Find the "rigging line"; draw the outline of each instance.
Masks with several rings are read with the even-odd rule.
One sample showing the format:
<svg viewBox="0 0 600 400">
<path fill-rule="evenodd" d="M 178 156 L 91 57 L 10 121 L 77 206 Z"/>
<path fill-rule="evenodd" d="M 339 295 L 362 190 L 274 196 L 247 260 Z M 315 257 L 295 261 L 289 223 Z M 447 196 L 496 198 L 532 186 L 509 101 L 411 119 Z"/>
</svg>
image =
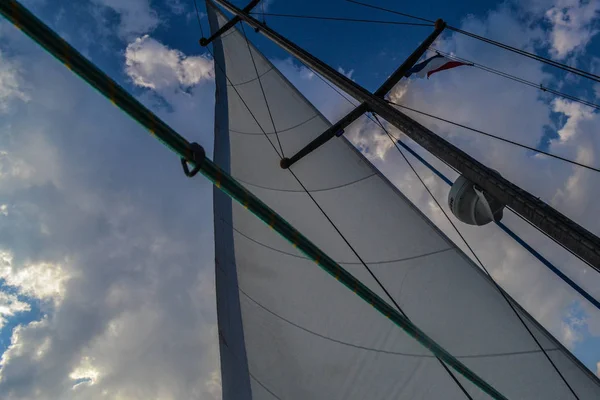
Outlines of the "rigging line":
<svg viewBox="0 0 600 400">
<path fill-rule="evenodd" d="M 534 257 L 559 277 L 572 288 L 597 308 L 600 310 L 600 302 L 593 297 L 578 285 L 560 270 L 545 258 L 522 239 L 511 230 L 504 224 L 498 221 L 496 225 L 523 247 Z M 452 186 L 453 183 L 430 163 L 418 154 L 407 145 L 398 139 L 397 143 L 410 153 L 414 157 L 429 169 L 449 186 Z"/>
<path fill-rule="evenodd" d="M 429 188 L 425 183 L 397 143 L 397 139 L 394 138 L 382 124 L 377 115 L 374 116 L 380 126 L 387 135 L 408 165 L 439 208 L 458 235 L 488 276 L 498 291 L 510 307 L 523 326 L 537 345 L 543 352 L 545 356 L 573 395 L 575 399 L 579 400 L 579 397 L 547 353 L 539 341 L 525 322 L 503 290 L 493 277 L 465 238 L 438 201 Z"/>
<path fill-rule="evenodd" d="M 436 359 L 440 362 L 446 371 L 451 375 L 453 379 L 457 384 L 469 400 L 472 400 L 472 398 L 466 391 L 463 386 L 453 375 L 452 371 L 450 371 L 442 360 L 436 354 Z M 236 92 L 249 112 L 257 123 L 260 128 L 264 131 L 263 127 L 257 122 L 256 118 L 246 103 L 240 95 L 235 87 L 233 88 Z M 373 277 L 380 286 L 384 292 L 388 295 L 393 302 L 396 303 L 395 301 L 389 294 L 383 286 L 372 273 L 366 264 L 365 265 L 361 258 L 361 261 L 366 268 L 373 276 Z M 337 229 L 333 223 L 318 204 L 311 194 L 307 190 L 307 193 L 324 215 L 331 223 L 333 227 Z M 230 81 L 224 69 L 215 60 L 215 64 L 217 64 L 227 79 L 229 81 Z M 301 186 L 306 190 L 296 175 L 290 170 L 289 170 Z M 352 250 L 358 257 L 358 255 L 352 247 L 346 240 L 344 236 L 338 231 L 341 236 L 348 244 Z M 397 304 L 396 307 L 398 307 L 398 311 L 410 322 L 408 318 Z M 265 133 L 266 137 L 276 153 L 278 153 L 274 145 Z"/>
<path fill-rule="evenodd" d="M 366 3 L 364 3 L 354 0 L 345 0 L 348 2 L 352 3 L 379 10 L 403 16 L 410 18 L 427 22 L 434 24 L 436 22 L 435 21 L 400 12 L 381 7 Z"/>
<path fill-rule="evenodd" d="M 410 321 L 410 319 L 393 297 L 365 262 L 332 220 L 323 209 L 297 176 L 290 168 L 288 170 L 323 215 L 358 259 L 378 285 L 391 301 L 400 313 L 401 314 Z M 454 374 L 443 361 L 436 355 L 438 361 L 447 372 L 469 400 L 473 400 L 462 384 L 458 380 Z M 250 51 L 250 44 L 248 39 L 244 32 L 244 36 Z M 258 125 L 268 139 L 268 136 L 260 124 Z M 253 56 L 252 61 L 256 70 L 256 66 Z M 268 105 L 264 90 L 263 92 L 263 96 L 265 96 L 265 101 Z M 270 110 L 268 109 L 269 114 L 272 118 Z M 248 111 L 252 114 L 252 112 L 248 107 Z"/>
<path fill-rule="evenodd" d="M 306 68 L 310 70 L 321 80 L 328 86 L 344 99 L 350 104 L 355 107 L 359 106 L 358 105 L 347 97 L 344 93 L 340 91 L 337 87 L 333 85 L 327 80 L 311 68 L 305 64 L 303 64 Z M 365 117 L 372 121 L 374 123 L 376 123 L 374 119 L 369 115 L 370 114 L 366 112 Z"/>
<path fill-rule="evenodd" d="M 258 127 L 262 130 L 266 137 L 269 142 L 277 154 L 279 153 L 276 147 L 265 132 L 258 120 L 252 112 L 250 108 L 244 99 L 240 94 L 238 90 L 228 76 L 223 66 L 219 64 L 211 51 L 207 45 L 206 49 L 208 53 L 212 56 L 214 64 L 219 68 L 225 77 L 230 86 L 235 92 L 242 102 L 244 106 L 248 111 L 256 123 Z M 236 29 L 233 26 L 232 29 Z"/>
<path fill-rule="evenodd" d="M 410 323 L 410 320 L 387 291 L 380 281 L 376 278 L 372 272 L 364 262 L 358 255 L 355 250 L 337 228 L 335 225 L 316 201 L 313 196 L 309 193 L 301 182 L 291 169 L 288 169 L 297 181 L 304 189 L 313 202 L 320 210 L 338 232 L 343 240 L 347 243 L 350 248 L 359 259 L 374 279 L 397 307 L 400 314 L 402 314 Z M 264 131 L 263 127 L 257 122 L 256 118 L 246 103 L 236 90 L 236 92 L 249 112 L 257 123 L 260 128 Z M 469 400 L 473 399 L 466 391 L 460 382 L 453 377 L 454 380 L 468 398 Z M 441 359 L 436 354 L 436 359 L 440 362 L 446 371 L 451 375 L 453 375 L 452 371 L 450 371 Z M 265 136 L 277 154 L 278 154 L 277 150 L 273 143 L 269 139 L 265 132 Z M 221 70 L 227 79 L 228 81 L 227 75 L 224 69 L 220 67 Z M 245 38 L 248 43 L 247 36 Z"/>
<path fill-rule="evenodd" d="M 339 229 L 323 209 L 310 192 L 292 170 L 288 168 L 288 170 L 302 188 L 304 192 L 308 195 L 313 202 L 346 244 L 367 270 L 380 287 L 390 299 L 402 315 L 408 318 L 404 312 L 391 295 L 371 270 L 365 262 Z M 246 35 L 243 35 L 249 47 L 250 45 L 249 41 Z M 267 137 L 267 135 L 263 128 L 259 125 L 260 128 Z M 265 102 L 267 103 L 265 95 L 263 91 L 263 96 L 265 96 Z M 251 61 L 255 64 L 254 57 Z M 248 108 L 249 113 L 253 112 Z M 269 108 L 268 110 L 269 114 L 271 115 Z"/>
<path fill-rule="evenodd" d="M 261 78 L 259 72 L 258 74 L 258 69 L 251 50 L 250 43 L 246 35 L 245 31 L 244 24 L 241 24 L 242 31 L 246 42 L 255 72 L 258 78 L 259 85 L 264 99 L 269 116 L 279 147 L 281 151 L 281 158 L 285 157 L 284 153 L 277 129 L 275 125 L 274 120 L 272 115 L 267 97 L 265 93 Z M 265 133 L 261 126 L 261 130 Z"/>
<path fill-rule="evenodd" d="M 363 19 L 340 17 L 332 17 L 312 15 L 291 14 L 273 13 L 266 13 L 263 15 L 271 16 L 287 18 L 306 19 L 324 20 L 339 21 L 356 22 L 361 23 L 372 23 L 394 25 L 421 26 L 430 27 L 435 25 L 431 23 L 415 23 L 411 22 L 389 21 L 383 20 Z M 252 13 L 251 11 L 250 15 L 256 15 L 256 12 Z"/>
<path fill-rule="evenodd" d="M 585 264 L 591 268 L 595 268 L 592 264 L 577 254 L 563 244 L 535 225 L 515 211 L 511 208 L 507 206 L 506 208 L 511 211 L 514 215 L 518 216 L 520 219 L 526 222 L 535 229 L 546 237 L 550 239 L 555 243 Z M 453 166 L 448 163 L 442 159 L 438 159 L 445 165 L 450 169 L 459 175 L 462 173 Z M 374 122 L 374 120 L 370 117 L 368 118 Z"/>
<path fill-rule="evenodd" d="M 378 285 L 384 292 L 392 302 L 399 312 L 410 321 L 410 319 L 389 292 L 364 261 L 331 219 L 330 218 L 321 207 L 309 191 L 305 189 L 307 194 L 312 200 L 339 235 L 348 246 Z M 463 386 L 457 379 L 452 371 L 450 371 L 444 362 L 437 356 L 435 357 L 460 388 L 469 400 L 473 400 L 472 398 Z M 288 169 L 302 187 L 305 188 L 304 186 L 291 169 Z"/>
<path fill-rule="evenodd" d="M 533 224 L 511 208 L 507 206 L 506 208 L 521 219 L 526 222 L 535 229 L 546 237 L 550 239 L 555 243 L 585 264 L 591 268 L 594 268 L 594 266 L 586 260 L 581 257 L 563 244 L 558 241 L 554 238 L 550 236 L 544 231 L 540 229 L 540 228 Z M 442 159 L 438 159 L 451 170 L 459 175 L 462 173 Z M 372 121 L 374 119 L 370 118 Z"/>
<path fill-rule="evenodd" d="M 597 82 L 600 82 L 600 76 L 550 59 L 502 43 L 449 25 L 448 24 L 447 29 L 470 37 L 512 52 L 538 61 L 572 73 Z M 348 2 L 353 3 L 391 13 L 427 22 L 432 22 L 434 21 L 382 7 L 360 2 L 355 0 L 345 0 Z"/>
<path fill-rule="evenodd" d="M 196 13 L 196 15 L 198 23 L 202 37 L 204 37 L 203 27 L 202 27 L 200 14 L 199 9 L 197 4 L 197 0 L 193 0 L 194 5 Z"/>
<path fill-rule="evenodd" d="M 571 164 L 597 172 L 600 172 L 600 169 L 583 164 L 576 161 L 565 158 L 542 150 L 507 139 L 458 123 L 421 111 L 387 100 L 386 101 L 390 104 L 416 113 L 460 127 L 473 132 L 477 133 L 520 147 L 557 159 Z"/>
<path fill-rule="evenodd" d="M 386 294 L 401 313 L 409 319 L 395 300 L 388 292 L 383 285 L 363 260 L 358 255 L 354 249 L 333 223 L 330 219 L 330 221 L 332 225 L 355 254 L 381 288 Z M 473 400 L 471 396 L 449 368 L 440 358 L 436 356 L 438 361 L 469 400 Z M 311 68 L 305 64 L 302 64 L 310 70 L 332 89 L 336 92 L 348 102 L 356 107 L 357 105 L 349 99 L 340 91 L 323 77 Z M 367 114 L 364 114 L 367 118 L 374 122 L 373 118 Z M 323 212 L 323 213 L 329 221 L 329 217 Z M 318 207 L 321 207 L 313 200 Z M 307 193 L 312 198 L 308 190 Z M 289 169 L 292 174 L 294 173 Z"/>
<path fill-rule="evenodd" d="M 531 226 L 565 250 L 585 264 L 591 268 L 594 268 L 594 266 L 586 260 L 581 257 L 563 244 L 545 232 L 515 211 L 511 208 L 507 206 L 506 208 L 521 219 L 526 222 Z M 449 168 L 456 173 L 460 175 L 462 173 L 456 169 L 456 168 L 449 164 L 443 159 L 439 159 L 445 165 Z M 375 122 L 371 117 L 368 118 L 372 121 Z"/>
<path fill-rule="evenodd" d="M 204 155 L 202 147 L 196 144 L 202 154 L 197 153 L 194 146 L 159 119 L 115 82 L 95 66 L 15 0 L 0 1 L 0 13 L 16 27 L 21 29 L 33 40 L 66 65 L 73 68 L 73 71 L 109 99 L 113 99 L 116 105 L 151 132 L 165 145 L 180 156 L 184 162 L 191 159 L 196 166 L 195 173 L 199 171 L 218 187 L 223 184 L 221 191 L 238 202 L 244 204 L 248 198 L 251 202 L 249 206 L 253 214 L 265 222 L 270 221 L 274 230 L 291 242 L 294 234 L 302 241 L 299 246 L 306 255 L 313 255 L 316 263 L 331 276 L 336 276 L 347 289 L 352 290 L 363 300 L 369 302 L 379 312 L 417 341 L 445 360 L 470 381 L 494 398 L 505 399 L 503 395 L 454 357 L 413 323 L 399 313 L 379 296 L 334 261 L 265 204 L 242 187 L 225 172 Z M 203 156 L 199 161 L 197 155 Z"/>
<path fill-rule="evenodd" d="M 591 102 L 571 95 L 560 92 L 551 88 L 545 87 L 541 84 L 536 83 L 510 74 L 502 71 L 500 71 L 484 65 L 441 51 L 433 47 L 429 47 L 429 49 L 448 58 L 454 59 L 460 61 L 469 63 L 478 68 L 485 71 L 526 85 L 557 96 L 576 102 L 583 104 L 596 109 L 600 110 L 600 105 Z"/>
<path fill-rule="evenodd" d="M 594 268 L 588 261 L 580 257 L 580 256 L 569 249 L 552 237 L 548 235 L 543 231 L 519 214 L 513 210 L 509 207 L 507 207 L 513 214 L 517 216 L 521 219 L 526 222 L 548 238 L 550 239 L 572 255 L 574 256 L 585 264 L 591 268 Z"/>
<path fill-rule="evenodd" d="M 456 32 L 498 47 L 503 49 L 541 62 L 572 73 L 597 82 L 600 82 L 600 76 L 574 67 L 569 66 L 535 54 L 502 43 L 455 27 L 449 26 L 447 28 Z"/>
</svg>

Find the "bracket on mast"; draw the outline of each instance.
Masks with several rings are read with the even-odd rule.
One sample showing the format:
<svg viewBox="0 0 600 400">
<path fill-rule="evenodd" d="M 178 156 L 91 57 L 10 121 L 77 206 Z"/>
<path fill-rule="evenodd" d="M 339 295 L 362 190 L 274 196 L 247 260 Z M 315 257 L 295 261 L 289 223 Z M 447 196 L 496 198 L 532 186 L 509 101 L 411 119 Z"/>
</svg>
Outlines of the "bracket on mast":
<svg viewBox="0 0 600 400">
<path fill-rule="evenodd" d="M 281 168 L 286 169 L 331 139 L 335 136 L 341 136 L 344 129 L 369 110 L 367 103 L 363 102 L 356 108 L 329 128 L 297 153 L 289 158 L 283 158 L 280 163 Z M 420 58 L 446 27 L 446 23 L 442 19 L 438 19 L 435 23 L 435 29 L 395 71 L 386 80 L 374 93 L 374 96 L 383 97 L 405 76 L 407 72 Z"/>
<path fill-rule="evenodd" d="M 205 47 L 209 44 L 215 39 L 230 29 L 236 24 L 241 21 L 241 17 L 236 15 L 212 35 L 208 38 L 203 37 L 199 40 L 199 44 L 203 47 Z M 249 4 L 242 10 L 245 13 L 247 13 L 253 9 L 261 0 L 251 0 Z"/>
<path fill-rule="evenodd" d="M 299 160 L 310 153 L 315 150 L 335 136 L 341 136 L 344 129 L 368 110 L 366 103 L 363 103 L 357 107 L 339 121 L 332 125 L 325 131 L 297 153 L 289 158 L 282 158 L 280 162 L 281 168 L 286 169 Z"/>
<path fill-rule="evenodd" d="M 195 142 L 190 144 L 190 150 L 191 160 L 186 160 L 185 158 L 181 158 L 181 162 L 185 175 L 190 178 L 195 176 L 201 169 L 204 161 L 206 157 L 205 151 L 202 146 Z M 188 161 L 194 163 L 194 168 L 190 172 L 188 165 Z"/>
</svg>

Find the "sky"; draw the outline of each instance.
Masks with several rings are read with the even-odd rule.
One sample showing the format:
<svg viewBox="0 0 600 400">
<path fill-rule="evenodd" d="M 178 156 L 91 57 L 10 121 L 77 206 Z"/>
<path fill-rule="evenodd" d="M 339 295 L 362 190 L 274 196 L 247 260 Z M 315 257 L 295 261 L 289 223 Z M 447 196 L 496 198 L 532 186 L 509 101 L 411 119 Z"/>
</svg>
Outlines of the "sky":
<svg viewBox="0 0 600 400">
<path fill-rule="evenodd" d="M 179 161 L 140 127 L 7 22 L 0 21 L 0 254 L 0 394 L 6 399 L 220 399 L 220 384 L 215 307 L 211 184 L 200 178 L 190 180 L 183 175 Z M 22 3 L 190 141 L 198 141 L 212 154 L 214 71 L 211 56 L 197 44 L 200 34 L 192 2 L 185 0 L 29 0 Z M 598 167 L 600 146 L 596 133 L 600 118 L 597 111 L 472 68 L 464 67 L 434 75 L 431 79 L 402 81 L 389 96 L 396 102 Z M 393 4 L 399 10 L 433 19 L 442 17 L 451 25 L 600 74 L 600 0 L 460 1 L 439 1 Z M 506 290 L 596 374 L 600 361 L 600 313 L 494 227 L 469 228 L 461 224 L 461 231 Z M 370 90 L 374 90 L 428 34 L 431 28 L 287 19 L 265 16 L 269 25 Z M 600 181 L 593 173 L 415 115 L 411 116 L 598 235 Z M 447 31 L 434 45 L 440 50 L 600 103 L 600 85 Z M 363 118 L 349 128 L 347 136 L 422 210 L 460 246 L 465 247 L 407 165 L 375 125 Z M 351 109 L 351 105 L 290 56 L 253 32 L 249 38 L 332 122 Z M 600 298 L 599 276 L 508 212 L 503 221 L 594 296 Z M 328 15 L 398 20 L 403 18 L 338 0 L 329 2 L 269 0 L 265 4 L 266 12 Z M 445 205 L 448 187 L 417 162 L 414 167 L 440 202 Z M 452 179 L 457 176 L 392 128 L 393 132 Z M 200 14 L 204 30 L 209 28 L 204 13 Z"/>
</svg>

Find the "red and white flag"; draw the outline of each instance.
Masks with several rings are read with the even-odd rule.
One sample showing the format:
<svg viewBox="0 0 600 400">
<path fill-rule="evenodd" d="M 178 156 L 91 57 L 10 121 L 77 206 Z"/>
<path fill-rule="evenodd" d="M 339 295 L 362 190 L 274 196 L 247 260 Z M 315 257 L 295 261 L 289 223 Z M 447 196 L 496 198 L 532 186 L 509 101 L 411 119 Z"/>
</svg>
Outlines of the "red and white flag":
<svg viewBox="0 0 600 400">
<path fill-rule="evenodd" d="M 404 76 L 407 77 L 414 75 L 420 78 L 428 78 L 433 74 L 437 72 L 465 65 L 472 66 L 473 64 L 458 61 L 450 59 L 441 55 L 436 55 L 424 61 L 413 66 Z"/>
</svg>

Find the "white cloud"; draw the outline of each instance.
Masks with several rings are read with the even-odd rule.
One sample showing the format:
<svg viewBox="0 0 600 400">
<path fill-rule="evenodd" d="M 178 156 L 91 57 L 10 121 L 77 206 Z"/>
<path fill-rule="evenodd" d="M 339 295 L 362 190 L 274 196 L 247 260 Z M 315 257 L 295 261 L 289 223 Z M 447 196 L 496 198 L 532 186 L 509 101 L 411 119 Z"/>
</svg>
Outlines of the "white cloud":
<svg viewBox="0 0 600 400">
<path fill-rule="evenodd" d="M 16 314 L 30 310 L 29 304 L 19 300 L 17 296 L 4 292 L 0 292 L 0 331 L 8 318 L 16 315 Z"/>
<path fill-rule="evenodd" d="M 6 285 L 14 287 L 18 289 L 19 293 L 43 300 L 52 300 L 59 302 L 64 296 L 64 286 L 69 277 L 68 275 L 60 265 L 42 262 L 35 264 L 27 264 L 17 268 L 14 264 L 12 255 L 4 250 L 0 259 L 0 278 L 5 280 Z"/>
<path fill-rule="evenodd" d="M 42 321 L 17 326 L 0 364 L 0 394 L 6 399 L 67 400 L 178 398 L 218 399 L 216 371 L 218 360 L 214 297 L 212 229 L 197 229 L 210 226 L 213 218 L 209 207 L 198 208 L 198 202 L 210 204 L 212 186 L 203 180 L 189 180 L 182 174 L 177 157 L 160 146 L 149 134 L 19 32 L 0 25 L 3 39 L 19 52 L 5 52 L 22 65 L 21 76 L 34 88 L 27 103 L 15 102 L 14 113 L 0 120 L 1 181 L 0 198 L 10 212 L 0 225 L 0 274 L 17 292 L 41 299 Z M 194 77 L 196 60 L 176 53 L 179 72 L 174 75 L 176 83 L 190 90 L 161 94 L 171 107 L 155 106 L 159 116 L 186 137 L 206 145 L 209 151 L 213 116 L 214 80 Z M 144 91 L 141 100 L 154 106 L 155 102 L 150 91 Z M 25 306 L 11 301 L 12 309 L 5 310 L 8 317 Z M 147 82 L 157 76 L 137 65 Z M 167 89 L 153 81 L 157 88 Z M 205 121 L 198 130 L 198 121 Z"/>
<path fill-rule="evenodd" d="M 36 89 L 28 105 L 28 119 L 11 121 L 14 125 L 0 141 L 13 169 L 14 160 L 22 160 L 32 173 L 17 174 L 0 186 L 0 194 L 11 206 L 11 224 L 0 225 L 0 246 L 12 250 L 9 275 L 20 288 L 48 296 L 64 296 L 53 311 L 41 321 L 17 328 L 0 365 L 0 392 L 12 399 L 95 399 L 188 398 L 219 399 L 220 387 L 215 319 L 211 228 L 211 211 L 197 204 L 211 204 L 211 185 L 200 179 L 191 181 L 182 176 L 176 157 L 159 146 L 145 132 L 39 51 L 31 51 L 31 44 L 17 41 L 26 55 L 27 78 Z M 488 127 L 534 145 L 551 122 L 548 105 L 538 97 L 537 92 L 472 72 L 448 71 L 442 79 L 416 83 L 399 98 L 407 104 L 482 127 Z M 211 62 L 202 56 L 188 57 L 145 36 L 132 42 L 126 51 L 128 75 L 138 86 L 156 89 L 173 109 L 155 108 L 160 116 L 188 139 L 210 144 L 214 91 Z M 524 306 L 567 343 L 579 333 L 563 327 L 562 314 L 575 297 L 553 281 L 527 256 L 499 234 L 477 241 L 486 262 L 503 261 L 493 272 Z M 548 199 L 573 175 L 571 169 L 556 174 L 556 181 L 546 187 L 524 175 L 522 171 L 547 171 L 547 161 L 508 151 L 504 147 L 430 121 L 426 124 L 526 186 L 531 185 Z M 384 171 L 442 227 L 444 220 L 413 175 L 388 151 L 388 138 L 371 144 L 367 127 L 358 126 L 357 140 L 362 140 Z M 322 94 L 327 88 L 308 70 L 287 60 L 276 63 L 331 120 L 344 114 L 351 107 Z M 516 71 L 528 78 L 548 78 L 536 64 L 494 53 L 455 37 L 441 44 L 465 57 L 490 56 L 500 70 Z M 532 48 L 540 33 L 526 29 L 505 11 L 490 14 L 489 20 L 467 20 L 472 27 L 490 31 L 495 38 L 508 34 L 511 44 Z M 585 120 L 573 139 L 552 146 L 573 146 L 589 132 Z M 45 270 L 44 264 L 60 271 L 41 280 L 24 278 Z M 443 199 L 447 187 L 428 177 L 435 195 Z M 481 230 L 471 230 L 469 240 L 485 236 Z M 146 104 L 155 104 L 149 90 L 142 97 Z M 56 92 L 69 103 L 56 102 Z M 597 287 L 593 278 L 586 281 Z"/>
<path fill-rule="evenodd" d="M 549 128 L 559 133 L 559 139 L 551 142 L 550 152 L 597 166 L 599 143 L 596 135 L 598 116 L 587 107 L 561 100 L 554 101 L 534 89 L 470 68 L 441 72 L 437 79 L 405 81 L 395 88 L 390 97 L 392 101 L 535 147 L 537 147 Z M 597 221 L 588 216 L 600 214 L 600 208 L 595 200 L 600 194 L 597 174 L 524 151 L 465 130 L 406 111 L 402 111 L 494 169 L 511 181 L 540 197 L 593 232 L 600 231 Z M 578 340 L 587 335 L 595 335 L 594 327 L 600 320 L 600 313 L 592 307 L 586 307 L 588 321 L 582 326 L 563 321 L 574 301 L 586 306 L 572 290 L 505 235 L 492 227 L 474 228 L 459 223 L 458 227 L 494 276 L 513 297 L 563 343 L 577 347 Z M 436 44 L 438 48 L 536 82 L 548 82 L 550 77 L 540 64 L 456 35 L 447 35 Z M 541 31 L 521 23 L 522 16 L 511 9 L 502 6 L 488 14 L 485 19 L 468 17 L 461 28 L 491 37 L 499 37 L 520 48 L 533 49 L 540 43 Z M 376 163 L 406 195 L 461 247 L 464 245 L 404 163 L 392 147 L 385 154 L 385 162 L 376 159 Z M 586 275 L 586 267 L 516 218 L 507 215 L 504 221 L 526 240 L 592 294 L 598 296 L 598 278 L 592 273 Z M 446 209 L 447 186 L 436 180 L 429 183 L 433 192 Z M 419 146 L 409 141 L 410 145 L 452 179 L 456 175 L 436 159 L 420 150 Z M 423 177 L 431 179 L 432 173 L 413 159 L 415 166 Z M 372 128 L 360 134 L 361 139 L 374 137 Z M 367 144 L 385 152 L 385 146 L 378 146 L 379 138 Z M 556 126 L 551 117 L 552 111 L 562 116 Z M 394 129 L 394 136 L 402 135 Z"/>
<path fill-rule="evenodd" d="M 186 5 L 181 1 L 183 0 L 166 0 L 166 4 L 174 14 L 179 15 L 185 13 L 187 9 Z"/>
<path fill-rule="evenodd" d="M 363 116 L 346 130 L 345 136 L 363 153 L 372 160 L 385 161 L 389 150 L 394 147 L 394 143 L 390 139 L 381 129 L 376 123 Z M 381 123 L 387 128 L 389 127 L 385 121 L 380 119 Z M 395 134 L 397 138 L 402 135 Z"/>
<path fill-rule="evenodd" d="M 137 39 L 132 43 L 128 45 L 125 53 L 126 61 L 126 72 L 136 85 L 157 90 L 163 89 L 194 86 L 203 80 L 213 79 L 213 61 L 203 56 L 186 56 L 178 50 L 171 49 L 146 35 Z"/>
<path fill-rule="evenodd" d="M 276 0 L 261 0 L 258 4 L 254 9 L 254 12 L 263 12 L 268 12 L 275 1 Z"/>
<path fill-rule="evenodd" d="M 596 0 L 561 0 L 554 3 L 552 7 L 547 10 L 545 14 L 547 19 L 552 25 L 550 34 L 551 48 L 552 55 L 558 59 L 565 59 L 571 52 L 581 51 L 598 32 L 598 30 L 594 25 L 600 11 L 600 1 Z"/>
<path fill-rule="evenodd" d="M 567 121 L 558 132 L 561 141 L 566 141 L 575 137 L 578 131 L 580 125 L 583 121 L 595 119 L 597 115 L 593 110 L 588 107 L 581 104 L 558 98 L 553 101 L 553 112 L 562 113 L 567 119 Z M 591 160 L 585 160 L 586 163 Z"/>
<path fill-rule="evenodd" d="M 78 385 L 83 384 L 88 384 L 92 385 L 96 383 L 100 377 L 100 373 L 93 365 L 93 360 L 89 357 L 85 356 L 87 357 L 83 357 L 78 366 L 69 374 L 69 378 L 80 382 L 75 384 L 73 388 L 75 389 Z"/>
<path fill-rule="evenodd" d="M 127 40 L 134 36 L 144 34 L 152 31 L 159 25 L 160 20 L 156 11 L 152 8 L 149 0 L 130 0 L 126 1 L 118 0 L 91 0 L 100 6 L 107 8 L 118 14 L 120 19 L 119 32 L 120 37 Z"/>
<path fill-rule="evenodd" d="M 30 98 L 24 89 L 23 81 L 19 72 L 19 65 L 9 59 L 0 51 L 0 112 L 4 113 L 8 111 L 13 101 L 17 100 L 27 102 Z"/>
<path fill-rule="evenodd" d="M 348 71 L 344 70 L 341 66 L 339 67 L 338 67 L 337 71 L 346 76 L 347 78 L 352 79 L 352 76 L 354 72 L 354 69 L 346 70 Z"/>
<path fill-rule="evenodd" d="M 0 150 L 0 180 L 5 179 L 26 179 L 30 177 L 34 172 L 32 168 L 28 163 L 21 159 L 16 158 L 10 154 L 6 151 Z"/>
<path fill-rule="evenodd" d="M 572 351 L 576 343 L 582 340 L 581 334 L 577 332 L 576 328 L 566 323 L 562 323 L 562 333 L 561 338 L 564 345 Z"/>
</svg>

